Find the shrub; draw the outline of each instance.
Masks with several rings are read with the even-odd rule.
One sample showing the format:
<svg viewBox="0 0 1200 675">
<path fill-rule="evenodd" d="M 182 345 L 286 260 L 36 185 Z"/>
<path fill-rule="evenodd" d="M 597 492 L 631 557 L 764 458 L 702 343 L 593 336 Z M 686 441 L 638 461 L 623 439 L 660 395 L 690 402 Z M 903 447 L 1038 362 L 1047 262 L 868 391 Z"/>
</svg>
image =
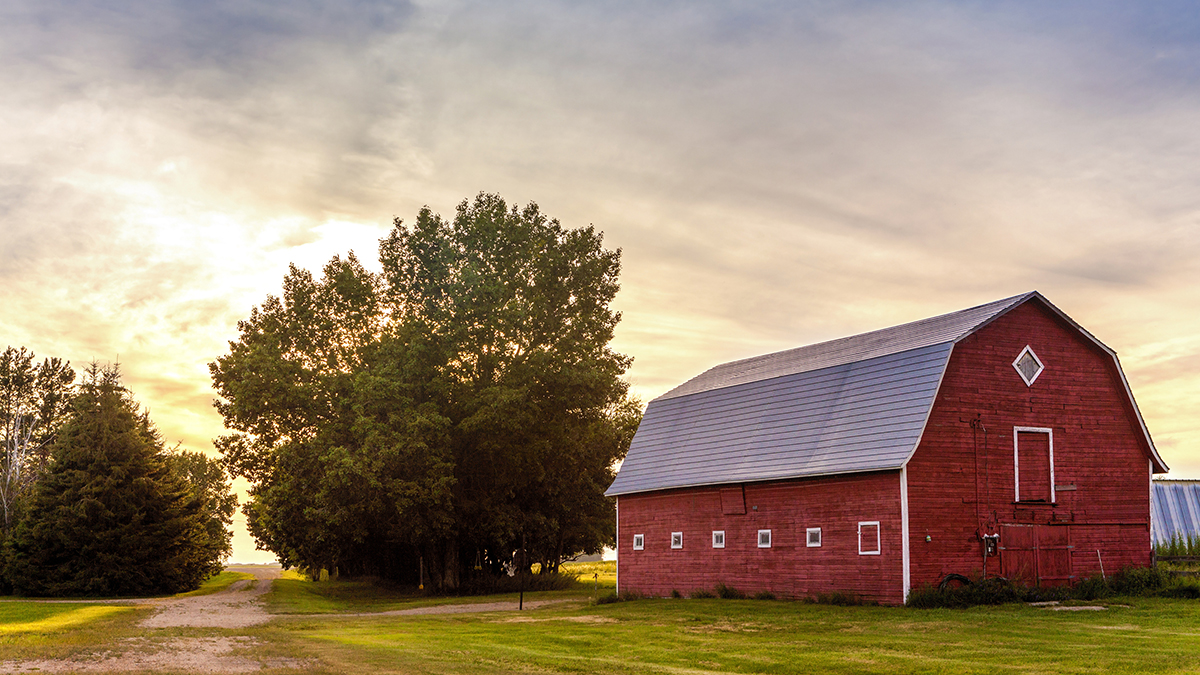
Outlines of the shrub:
<svg viewBox="0 0 1200 675">
<path fill-rule="evenodd" d="M 745 599 L 747 594 L 737 589 L 727 586 L 723 583 L 719 583 L 716 587 L 716 595 L 723 599 Z"/>
<path fill-rule="evenodd" d="M 1005 579 L 994 577 L 983 579 L 976 579 L 967 585 L 959 587 L 946 587 L 924 586 L 910 592 L 907 604 L 911 607 L 924 609 L 935 608 L 963 608 L 979 605 L 996 605 L 1023 600 L 1021 590 Z"/>
<path fill-rule="evenodd" d="M 574 590 L 581 586 L 577 572 L 560 572 L 554 573 L 524 575 L 524 579 L 519 575 L 510 576 L 505 575 L 497 576 L 485 574 L 471 578 L 461 583 L 455 594 L 467 596 L 517 592 L 523 590 L 529 592 L 535 591 Z"/>
<path fill-rule="evenodd" d="M 1151 595 L 1167 586 L 1169 580 L 1168 575 L 1165 571 L 1155 567 L 1126 567 L 1120 571 L 1108 581 L 1114 593 L 1118 595 L 1139 596 Z"/>
<path fill-rule="evenodd" d="M 759 591 L 758 593 L 754 594 L 753 599 L 758 600 L 775 600 L 776 596 L 772 593 L 768 591 Z"/>
<path fill-rule="evenodd" d="M 630 591 L 626 590 L 619 593 L 611 592 L 601 596 L 596 599 L 595 604 L 601 605 L 645 599 L 649 597 L 637 591 Z"/>
<path fill-rule="evenodd" d="M 826 594 L 818 594 L 809 601 L 818 604 L 841 606 L 856 606 L 867 605 L 876 603 L 870 602 L 855 594 L 843 592 L 835 592 Z"/>
<path fill-rule="evenodd" d="M 717 598 L 716 594 L 711 591 L 704 589 L 698 589 L 693 591 L 692 591 L 689 597 L 693 599 L 706 599 Z"/>
<path fill-rule="evenodd" d="M 670 596 L 671 597 L 675 599 L 680 599 L 684 596 L 676 589 L 672 589 Z"/>
</svg>

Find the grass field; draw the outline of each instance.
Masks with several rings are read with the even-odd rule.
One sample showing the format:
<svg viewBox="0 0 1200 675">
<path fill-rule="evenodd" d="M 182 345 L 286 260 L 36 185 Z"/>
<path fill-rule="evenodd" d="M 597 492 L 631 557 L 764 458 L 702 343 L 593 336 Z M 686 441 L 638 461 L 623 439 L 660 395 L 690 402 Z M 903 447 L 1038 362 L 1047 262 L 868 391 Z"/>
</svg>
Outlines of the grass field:
<svg viewBox="0 0 1200 675">
<path fill-rule="evenodd" d="M 872 607 L 836 607 L 772 601 L 652 600 L 596 606 L 582 604 L 530 612 L 447 616 L 359 618 L 330 622 L 285 622 L 277 628 L 279 640 L 291 642 L 335 671 L 354 668 L 391 673 L 586 672 L 590 673 L 699 672 L 768 673 L 1052 673 L 1200 672 L 1200 603 L 1139 598 L 1100 612 L 1053 611 L 1021 605 L 960 610 L 920 610 Z"/>
<path fill-rule="evenodd" d="M 780 601 L 658 599 L 600 605 L 591 603 L 597 582 L 606 583 L 604 563 L 580 571 L 579 589 L 526 594 L 526 599 L 555 599 L 559 603 L 528 611 L 416 616 L 369 616 L 373 612 L 450 603 L 487 602 L 516 597 L 435 598 L 361 581 L 310 582 L 293 575 L 276 582 L 267 604 L 277 616 L 270 624 L 244 630 L 174 629 L 158 635 L 207 636 L 246 636 L 255 640 L 254 653 L 309 659 L 305 672 L 425 673 L 971 673 L 1200 673 L 1200 601 L 1129 597 L 1104 602 L 1104 611 L 1056 611 L 1019 604 L 963 610 L 923 610 L 877 607 L 839 607 Z M 144 633 L 136 624 L 148 609 L 88 604 L 58 605 L 0 602 L 0 660 L 69 655 L 104 649 L 112 640 Z M 237 580 L 227 577 L 211 580 L 209 589 Z"/>
</svg>

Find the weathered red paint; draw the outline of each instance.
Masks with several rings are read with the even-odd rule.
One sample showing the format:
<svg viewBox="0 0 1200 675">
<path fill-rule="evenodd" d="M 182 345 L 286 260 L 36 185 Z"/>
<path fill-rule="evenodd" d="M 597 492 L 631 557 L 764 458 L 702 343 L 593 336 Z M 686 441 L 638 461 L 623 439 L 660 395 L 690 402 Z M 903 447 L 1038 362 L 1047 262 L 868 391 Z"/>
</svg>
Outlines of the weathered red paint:
<svg viewBox="0 0 1200 675">
<path fill-rule="evenodd" d="M 1101 559 L 1107 574 L 1129 565 L 1147 566 L 1151 561 L 1149 485 L 1149 451 L 1111 357 L 1035 300 L 1015 308 L 956 345 L 920 445 L 908 465 L 911 578 L 914 587 L 936 583 L 948 573 L 979 574 L 985 570 L 979 533 L 1000 533 L 1001 557 L 1028 559 L 1028 564 L 988 559 L 987 574 L 1017 573 L 1032 582 L 1038 581 L 1030 543 L 1035 532 L 1056 542 L 1037 552 L 1048 571 L 1040 575 L 1050 584 L 1064 576 L 1076 579 L 1100 573 Z M 1052 428 L 1055 503 L 1014 502 L 1014 427 Z M 1032 386 L 1026 386 L 1010 364 L 1028 344 L 1046 367 Z M 1042 525 L 1022 533 L 1009 525 Z M 1069 559 L 1059 547 L 1069 537 Z M 1006 544 L 1015 538 L 1011 552 Z"/>
<path fill-rule="evenodd" d="M 745 485 L 745 514 L 725 515 L 720 487 L 671 490 L 619 497 L 620 520 L 618 550 L 620 588 L 663 597 L 674 590 L 687 595 L 698 589 L 712 590 L 718 583 L 749 593 L 768 591 L 779 597 L 805 597 L 836 591 L 852 593 L 877 602 L 902 603 L 900 473 L 893 471 Z M 880 521 L 880 555 L 858 555 L 858 522 Z M 821 547 L 807 547 L 806 530 L 817 526 L 823 529 Z M 772 546 L 768 549 L 757 547 L 757 532 L 762 529 L 772 530 Z M 712 548 L 712 531 L 725 530 L 725 549 Z M 683 549 L 671 549 L 671 532 L 683 532 Z M 634 534 L 645 534 L 645 548 L 641 552 L 632 550 Z"/>
<path fill-rule="evenodd" d="M 910 587 L 935 584 L 948 574 L 1002 574 L 1041 584 L 1070 583 L 1086 576 L 1152 562 L 1149 491 L 1151 453 L 1112 357 L 1038 301 L 1031 299 L 956 344 L 921 440 L 907 467 Z M 904 602 L 901 472 L 893 471 L 662 491 L 620 497 L 618 557 L 620 589 L 658 595 L 714 588 L 719 582 L 746 592 L 769 591 L 780 597 L 802 597 L 841 591 L 892 605 Z M 1052 430 L 1054 501 L 1048 501 L 1049 475 L 1036 466 L 1021 481 L 1028 500 L 1015 500 L 1014 441 L 1019 427 Z M 1028 387 L 1011 364 L 1028 344 L 1046 368 Z M 880 521 L 881 555 L 859 554 L 858 522 Z M 1024 462 L 1039 462 L 1049 451 L 1049 438 L 1021 433 Z M 1000 557 L 984 559 L 982 534 L 1000 534 Z M 822 527 L 822 547 L 807 548 L 805 533 L 809 527 Z M 758 549 L 756 534 L 759 529 L 772 529 L 772 548 Z M 725 530 L 725 549 L 712 548 L 713 530 Z M 671 549 L 671 532 L 683 532 L 683 549 Z M 632 551 L 634 534 L 645 535 L 645 550 Z M 737 487 L 744 488 L 744 514 L 738 514 Z"/>
</svg>

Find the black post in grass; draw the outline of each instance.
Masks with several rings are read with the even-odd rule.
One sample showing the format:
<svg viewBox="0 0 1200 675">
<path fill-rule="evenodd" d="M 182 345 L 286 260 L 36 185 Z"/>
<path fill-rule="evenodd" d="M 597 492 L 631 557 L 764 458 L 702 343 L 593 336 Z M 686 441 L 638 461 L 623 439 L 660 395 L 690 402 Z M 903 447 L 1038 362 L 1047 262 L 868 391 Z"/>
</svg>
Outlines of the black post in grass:
<svg viewBox="0 0 1200 675">
<path fill-rule="evenodd" d="M 528 558 L 526 548 L 526 538 L 524 532 L 522 535 L 522 546 L 519 554 L 520 560 L 520 571 L 521 577 L 520 582 L 519 605 L 519 611 L 523 611 L 523 596 L 525 584 L 525 577 L 528 573 L 529 569 Z"/>
</svg>

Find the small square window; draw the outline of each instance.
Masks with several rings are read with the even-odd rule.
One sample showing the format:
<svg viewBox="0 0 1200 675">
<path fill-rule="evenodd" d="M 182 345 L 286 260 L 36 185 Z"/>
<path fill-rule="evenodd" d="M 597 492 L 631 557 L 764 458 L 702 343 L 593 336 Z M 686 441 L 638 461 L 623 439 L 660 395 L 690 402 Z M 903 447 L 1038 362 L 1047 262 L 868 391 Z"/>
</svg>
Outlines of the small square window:
<svg viewBox="0 0 1200 675">
<path fill-rule="evenodd" d="M 880 542 L 880 526 L 879 521 L 858 522 L 859 552 L 860 555 L 880 555 L 881 551 Z"/>
<path fill-rule="evenodd" d="M 768 529 L 766 530 L 758 530 L 758 548 L 770 548 L 772 539 L 772 531 Z"/>
<path fill-rule="evenodd" d="M 635 534 L 633 537 L 633 550 L 644 550 L 644 534 Z"/>
<path fill-rule="evenodd" d="M 671 549 L 683 549 L 683 532 L 671 532 Z"/>
<path fill-rule="evenodd" d="M 719 530 L 712 532 L 712 546 L 714 549 L 719 548 L 725 548 L 725 531 Z"/>
<path fill-rule="evenodd" d="M 818 528 L 807 528 L 806 533 L 806 543 L 807 547 L 821 547 L 821 528 L 817 527 Z"/>
</svg>

